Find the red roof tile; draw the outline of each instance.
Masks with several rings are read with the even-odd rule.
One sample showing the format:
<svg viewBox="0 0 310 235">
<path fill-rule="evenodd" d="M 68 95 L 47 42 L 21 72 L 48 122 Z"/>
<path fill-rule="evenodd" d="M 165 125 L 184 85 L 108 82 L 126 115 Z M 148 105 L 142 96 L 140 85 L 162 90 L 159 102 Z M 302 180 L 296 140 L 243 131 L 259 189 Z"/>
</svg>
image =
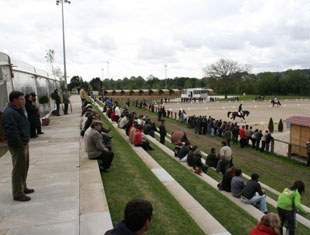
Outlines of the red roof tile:
<svg viewBox="0 0 310 235">
<path fill-rule="evenodd" d="M 284 121 L 291 124 L 302 126 L 309 127 L 310 127 L 310 117 L 294 116 L 288 118 Z"/>
</svg>

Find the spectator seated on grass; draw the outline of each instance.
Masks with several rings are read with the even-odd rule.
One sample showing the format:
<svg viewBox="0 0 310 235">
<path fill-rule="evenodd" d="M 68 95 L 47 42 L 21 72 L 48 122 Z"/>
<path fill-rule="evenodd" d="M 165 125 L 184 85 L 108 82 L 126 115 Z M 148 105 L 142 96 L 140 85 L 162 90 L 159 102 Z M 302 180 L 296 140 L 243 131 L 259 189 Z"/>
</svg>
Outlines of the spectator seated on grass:
<svg viewBox="0 0 310 235">
<path fill-rule="evenodd" d="M 268 213 L 261 218 L 261 220 L 257 226 L 250 231 L 249 235 L 279 235 L 280 233 L 279 229 L 280 225 L 280 221 L 279 216 L 273 213 Z"/>
<path fill-rule="evenodd" d="M 85 149 L 88 155 L 88 158 L 92 160 L 101 160 L 101 162 L 99 166 L 101 172 L 107 172 L 107 169 L 109 169 L 111 165 L 112 161 L 114 157 L 114 153 L 109 150 L 104 144 L 103 142 L 103 138 L 100 132 L 102 127 L 102 122 L 99 120 L 93 120 L 92 124 L 90 129 L 89 127 L 85 133 L 84 143 L 85 141 Z"/>
<path fill-rule="evenodd" d="M 144 130 L 144 134 L 149 135 L 154 138 L 155 138 L 155 132 L 154 127 L 150 119 L 146 117 L 145 120 Z"/>
<path fill-rule="evenodd" d="M 211 151 L 210 152 L 206 158 L 206 163 L 205 161 L 206 165 L 208 165 L 209 167 L 213 167 L 216 168 L 219 158 L 216 156 L 216 152 L 215 148 L 211 148 Z"/>
<path fill-rule="evenodd" d="M 152 150 L 154 149 L 149 145 L 149 142 L 145 139 L 142 138 L 142 136 L 143 126 L 139 124 L 138 124 L 136 128 L 135 135 L 134 133 L 133 140 L 133 144 L 137 147 L 142 147 L 145 151 Z"/>
<path fill-rule="evenodd" d="M 194 167 L 194 153 L 197 148 L 196 144 L 195 146 L 193 146 L 190 150 L 187 155 L 187 162 L 188 166 L 195 168 Z"/>
<path fill-rule="evenodd" d="M 227 170 L 231 165 L 232 167 L 232 149 L 228 146 L 227 145 L 226 141 L 222 141 L 222 146 L 219 152 L 219 160 L 216 168 L 217 172 L 221 172 L 224 175 Z"/>
<path fill-rule="evenodd" d="M 125 128 L 129 121 L 129 116 L 128 112 L 123 112 L 118 124 L 118 127 L 122 129 L 126 129 Z"/>
<path fill-rule="evenodd" d="M 181 147 L 180 151 L 179 151 L 177 156 L 181 161 L 185 156 L 186 158 L 186 156 L 189 152 L 191 148 L 190 144 L 191 143 L 188 142 L 184 143 Z"/>
<path fill-rule="evenodd" d="M 207 173 L 208 167 L 208 166 L 203 164 L 201 160 L 202 157 L 201 152 L 199 149 L 196 149 L 194 152 L 193 160 L 194 164 L 194 173 L 199 174 L 197 175 L 201 175 L 201 172 Z"/>
<path fill-rule="evenodd" d="M 255 173 L 251 175 L 251 179 L 248 181 L 243 190 L 241 196 L 241 201 L 246 204 L 251 204 L 255 206 L 258 204 L 260 209 L 263 213 L 267 213 L 268 212 L 266 202 L 266 196 L 263 191 L 262 192 L 261 186 L 258 181 L 259 175 Z"/>
<path fill-rule="evenodd" d="M 227 170 L 223 176 L 223 178 L 221 182 L 217 185 L 219 189 L 219 190 L 223 190 L 227 192 L 231 192 L 231 183 L 232 179 L 235 175 L 236 168 L 233 166 L 231 167 Z"/>
<path fill-rule="evenodd" d="M 128 131 L 128 135 L 130 143 L 133 144 L 134 144 L 134 137 L 137 127 L 136 129 L 137 123 L 135 122 L 134 121 Z"/>
<path fill-rule="evenodd" d="M 232 178 L 231 183 L 231 191 L 233 196 L 237 198 L 240 198 L 243 190 L 245 186 L 245 183 L 243 182 L 242 175 L 242 170 L 240 169 L 236 169 L 235 172 L 235 176 Z"/>
<path fill-rule="evenodd" d="M 88 117 L 80 133 L 82 137 L 84 136 L 85 132 L 89 127 L 90 129 L 91 123 L 92 125 L 93 120 L 100 120 L 101 118 L 100 114 L 98 113 L 94 110 L 92 110 L 92 111 Z M 111 148 L 107 146 L 110 146 L 112 137 L 111 137 L 107 134 L 111 131 L 110 130 L 109 128 L 104 128 L 102 124 L 100 132 L 102 135 L 103 139 L 103 143 L 110 149 Z"/>
<path fill-rule="evenodd" d="M 106 232 L 105 235 L 142 235 L 147 231 L 151 224 L 152 219 L 152 215 L 153 209 L 152 205 L 149 201 L 141 199 L 135 199 L 137 200 L 132 200 L 128 202 L 125 208 L 124 215 L 124 220 L 120 221 L 113 229 Z"/>
</svg>

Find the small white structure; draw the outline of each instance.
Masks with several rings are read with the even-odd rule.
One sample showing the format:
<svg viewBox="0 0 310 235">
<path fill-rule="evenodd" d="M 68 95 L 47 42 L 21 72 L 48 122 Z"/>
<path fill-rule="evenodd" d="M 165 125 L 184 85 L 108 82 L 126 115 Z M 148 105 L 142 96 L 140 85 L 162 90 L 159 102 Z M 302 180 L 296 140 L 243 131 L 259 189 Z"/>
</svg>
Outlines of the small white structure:
<svg viewBox="0 0 310 235">
<path fill-rule="evenodd" d="M 182 89 L 181 96 L 181 100 L 187 101 L 196 100 L 206 100 L 208 97 L 208 90 L 205 88 L 190 88 L 186 89 Z"/>
</svg>

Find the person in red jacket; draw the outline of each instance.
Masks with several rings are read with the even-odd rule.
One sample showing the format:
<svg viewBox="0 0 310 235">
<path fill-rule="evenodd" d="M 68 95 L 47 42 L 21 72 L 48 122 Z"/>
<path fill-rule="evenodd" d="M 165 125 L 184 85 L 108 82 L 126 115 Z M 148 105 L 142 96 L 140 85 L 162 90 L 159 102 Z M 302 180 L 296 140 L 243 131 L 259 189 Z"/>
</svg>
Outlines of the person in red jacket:
<svg viewBox="0 0 310 235">
<path fill-rule="evenodd" d="M 279 229 L 280 227 L 280 220 L 278 215 L 273 213 L 268 213 L 261 218 L 261 220 L 257 226 L 250 231 L 249 235 L 279 235 L 280 233 Z"/>
<path fill-rule="evenodd" d="M 144 150 L 149 151 L 147 150 L 152 150 L 154 149 L 150 146 L 148 141 L 142 138 L 142 134 L 143 126 L 139 124 L 136 126 L 136 130 L 133 138 L 133 144 L 137 147 L 142 147 Z"/>
<path fill-rule="evenodd" d="M 245 147 L 246 143 L 246 133 L 245 126 L 241 126 L 243 127 L 239 130 L 240 142 L 240 147 L 243 148 Z"/>
</svg>

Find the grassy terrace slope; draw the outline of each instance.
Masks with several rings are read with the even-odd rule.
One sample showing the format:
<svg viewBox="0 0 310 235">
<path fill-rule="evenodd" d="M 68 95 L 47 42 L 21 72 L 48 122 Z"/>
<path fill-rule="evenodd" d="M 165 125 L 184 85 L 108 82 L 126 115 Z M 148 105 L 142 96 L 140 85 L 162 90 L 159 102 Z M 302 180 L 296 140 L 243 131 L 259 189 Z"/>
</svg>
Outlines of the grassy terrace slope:
<svg viewBox="0 0 310 235">
<path fill-rule="evenodd" d="M 157 150 L 150 152 L 151 156 L 175 178 L 200 204 L 204 207 L 222 224 L 233 234 L 246 234 L 256 223 L 255 219 L 250 216 L 244 211 L 227 199 L 216 190 L 209 186 L 203 181 L 187 170 L 178 163 L 172 159 L 159 149 L 157 147 L 153 146 Z M 301 225 L 299 228 L 299 234 L 307 234 L 308 230 Z M 109 195 L 107 194 L 108 202 L 109 200 Z M 141 113 L 141 110 L 136 110 L 140 113 Z M 112 215 L 113 219 L 114 217 L 113 213 Z M 193 234 L 192 232 L 188 234 Z M 124 150 L 119 149 L 120 151 Z"/>
<path fill-rule="evenodd" d="M 310 206 L 310 179 L 309 168 L 305 167 L 305 165 L 290 159 L 272 154 L 267 154 L 256 151 L 250 148 L 246 149 L 242 149 L 237 145 L 232 146 L 234 154 L 234 164 L 242 169 L 246 174 L 251 175 L 254 171 L 260 175 L 260 181 L 281 192 L 286 187 L 290 186 L 296 179 L 302 180 L 306 185 L 306 192 L 303 196 L 302 200 L 303 204 Z M 169 133 L 176 130 L 185 130 L 193 146 L 196 145 L 202 150 L 208 153 L 213 146 L 219 151 L 221 138 L 217 137 L 212 137 L 208 135 L 203 136 L 203 135 L 198 136 L 194 134 L 194 130 L 188 128 L 177 121 L 176 120 L 166 119 L 166 128 Z M 155 114 L 148 111 L 136 108 L 131 106 L 130 109 L 137 112 L 139 114 L 145 113 L 156 123 L 157 118 Z"/>
<path fill-rule="evenodd" d="M 154 208 L 154 213 L 152 226 L 148 233 L 156 235 L 161 234 L 204 234 L 191 218 L 160 182 L 133 151 L 126 141 L 112 128 L 113 142 L 112 146 L 115 157 L 110 172 L 102 175 L 102 178 L 113 223 L 116 223 L 123 218 L 123 211 L 127 201 L 134 198 L 143 198 L 151 201 Z M 108 123 L 105 119 L 104 123 Z"/>
</svg>

